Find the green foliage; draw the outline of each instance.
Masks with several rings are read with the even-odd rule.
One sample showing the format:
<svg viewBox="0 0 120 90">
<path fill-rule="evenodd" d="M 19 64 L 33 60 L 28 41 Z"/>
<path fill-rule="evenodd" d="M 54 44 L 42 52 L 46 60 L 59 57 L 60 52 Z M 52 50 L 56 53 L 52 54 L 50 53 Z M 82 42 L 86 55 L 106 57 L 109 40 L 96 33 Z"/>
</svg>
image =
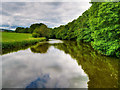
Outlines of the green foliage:
<svg viewBox="0 0 120 90">
<path fill-rule="evenodd" d="M 77 31 L 76 30 L 77 36 L 77 41 L 90 42 L 91 40 L 91 34 L 89 33 L 91 33 L 89 29 L 88 28 L 84 28 L 82 29 L 81 29 Z"/>
<path fill-rule="evenodd" d="M 43 37 L 39 38 L 33 38 L 31 34 L 16 33 L 4 32 L 2 32 L 2 43 L 1 41 L 2 45 L 2 52 L 3 54 L 7 52 L 5 51 L 11 51 L 15 48 L 23 47 L 37 43 L 37 42 L 46 40 L 47 39 Z"/>
<path fill-rule="evenodd" d="M 25 32 L 25 28 L 23 27 L 17 27 L 15 31 L 17 33 L 24 33 Z"/>
<path fill-rule="evenodd" d="M 35 29 L 41 26 L 41 25 L 45 25 L 42 23 L 38 24 L 37 22 L 36 24 L 32 24 L 30 27 L 30 32 L 33 33 Z"/>
<path fill-rule="evenodd" d="M 77 19 L 71 22 L 66 25 L 63 25 L 57 28 L 55 28 L 55 33 L 54 33 L 56 38 L 61 39 L 65 39 L 69 40 L 76 39 L 77 41 L 90 42 L 93 48 L 99 52 L 105 55 L 110 56 L 115 56 L 120 57 L 120 23 L 119 17 L 120 6 L 120 2 L 91 2 L 92 4 L 92 6 L 87 10 Z"/>
<path fill-rule="evenodd" d="M 33 31 L 33 37 L 43 37 L 43 36 L 47 38 L 54 38 L 66 40 L 74 40 L 86 42 L 90 42 L 93 48 L 99 52 L 105 55 L 110 56 L 115 56 L 120 57 L 120 19 L 119 21 L 120 13 L 120 2 L 91 2 L 92 6 L 81 15 L 78 19 L 74 20 L 66 25 L 62 25 L 53 29 L 49 28 L 45 25 L 41 23 L 42 24 L 35 24 L 31 25 L 29 30 L 25 30 L 24 28 L 18 28 L 17 27 L 16 32 L 24 32 L 31 31 L 31 34 Z M 106 1 L 108 0 L 104 0 Z"/>
<path fill-rule="evenodd" d="M 47 26 L 43 24 L 43 25 L 40 26 L 36 28 L 35 29 L 32 35 L 36 37 L 43 37 L 50 38 L 52 33 L 51 34 L 52 29 L 47 27 Z"/>
<path fill-rule="evenodd" d="M 29 29 L 27 26 L 27 28 L 21 27 L 17 27 L 15 31 L 17 33 L 33 33 L 34 30 L 39 27 L 45 24 L 42 23 L 35 23 L 37 24 L 32 24 Z"/>
<path fill-rule="evenodd" d="M 37 33 L 32 33 L 32 36 L 35 38 L 37 38 L 41 36 Z"/>
<path fill-rule="evenodd" d="M 119 16 L 120 6 L 120 2 L 106 2 L 102 3 L 94 3 L 90 9 L 91 9 L 91 13 L 89 17 L 91 17 L 92 20 L 89 20 L 90 26 L 92 28 L 90 28 L 92 32 L 91 37 L 92 35 L 93 40 L 92 44 L 93 48 L 97 50 L 101 53 L 108 56 L 115 56 L 120 57 L 120 39 L 119 35 L 120 37 L 120 33 Z M 97 9 L 94 12 L 94 10 L 96 6 Z M 92 12 L 93 10 L 94 14 L 92 14 Z"/>
</svg>

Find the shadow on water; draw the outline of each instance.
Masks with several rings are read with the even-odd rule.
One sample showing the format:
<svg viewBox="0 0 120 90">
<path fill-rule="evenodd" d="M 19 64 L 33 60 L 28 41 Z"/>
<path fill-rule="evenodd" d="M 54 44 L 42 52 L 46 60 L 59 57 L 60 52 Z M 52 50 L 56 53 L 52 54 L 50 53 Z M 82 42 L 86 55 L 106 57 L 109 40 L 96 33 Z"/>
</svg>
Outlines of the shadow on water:
<svg viewBox="0 0 120 90">
<path fill-rule="evenodd" d="M 64 43 L 49 44 L 49 43 L 38 44 L 35 46 L 31 48 L 32 52 L 43 53 L 47 52 L 47 51 L 50 46 L 54 46 L 54 47 L 63 51 L 67 54 L 69 54 L 72 58 L 77 60 L 78 64 L 82 66 L 83 70 L 85 71 L 89 78 L 88 87 L 89 88 L 118 88 L 118 71 L 119 67 L 118 62 L 119 64 L 119 59 L 114 58 L 110 57 L 103 56 L 95 52 L 91 47 L 91 46 L 85 43 L 80 43 L 80 42 L 78 43 L 74 41 L 64 41 Z"/>
</svg>

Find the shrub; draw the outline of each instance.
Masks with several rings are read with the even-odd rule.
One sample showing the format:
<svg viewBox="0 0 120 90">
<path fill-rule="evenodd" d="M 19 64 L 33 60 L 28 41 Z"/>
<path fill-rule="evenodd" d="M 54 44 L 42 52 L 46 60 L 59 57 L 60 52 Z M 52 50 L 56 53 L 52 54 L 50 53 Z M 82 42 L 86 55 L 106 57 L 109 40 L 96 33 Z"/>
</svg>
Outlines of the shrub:
<svg viewBox="0 0 120 90">
<path fill-rule="evenodd" d="M 41 36 L 37 33 L 33 33 L 32 35 L 35 39 L 36 38 Z"/>
</svg>

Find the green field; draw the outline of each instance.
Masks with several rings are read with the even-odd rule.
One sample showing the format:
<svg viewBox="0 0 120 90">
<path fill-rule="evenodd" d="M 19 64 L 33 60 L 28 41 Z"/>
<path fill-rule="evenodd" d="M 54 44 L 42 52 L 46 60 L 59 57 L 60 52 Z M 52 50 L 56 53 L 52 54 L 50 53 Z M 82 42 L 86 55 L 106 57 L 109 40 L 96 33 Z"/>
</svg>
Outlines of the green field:
<svg viewBox="0 0 120 90">
<path fill-rule="evenodd" d="M 43 39 L 41 38 L 34 38 L 33 39 L 32 34 L 22 33 L 16 33 L 6 32 L 2 32 L 2 42 L 15 42 L 27 40 L 34 40 Z"/>
<path fill-rule="evenodd" d="M 27 46 L 32 45 L 38 42 L 46 40 L 46 38 L 44 37 L 38 38 L 34 38 L 33 39 L 32 34 L 18 33 L 4 32 L 1 33 L 0 31 L 0 35 L 2 36 L 1 44 L 2 42 L 2 51 L 7 51 L 8 50 L 9 51 L 14 49 L 15 48 L 23 48 Z"/>
</svg>

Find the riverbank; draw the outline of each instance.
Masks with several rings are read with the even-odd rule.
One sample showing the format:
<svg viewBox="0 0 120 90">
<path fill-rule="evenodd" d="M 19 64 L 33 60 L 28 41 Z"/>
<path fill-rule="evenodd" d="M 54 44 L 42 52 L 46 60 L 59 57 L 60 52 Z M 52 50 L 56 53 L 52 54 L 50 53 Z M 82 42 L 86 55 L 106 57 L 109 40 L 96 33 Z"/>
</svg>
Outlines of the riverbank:
<svg viewBox="0 0 120 90">
<path fill-rule="evenodd" d="M 2 39 L 1 44 L 2 48 L 1 46 L 2 51 L 1 54 L 4 54 L 6 51 L 6 49 L 8 53 L 8 51 L 11 52 L 13 48 L 17 48 L 15 49 L 18 50 L 18 48 L 23 48 L 24 46 L 24 48 L 31 45 L 36 44 L 38 42 L 46 40 L 46 38 L 44 37 L 38 38 L 34 38 L 33 39 L 32 34 L 28 34 L 18 33 L 3 32 L 2 33 Z"/>
</svg>

